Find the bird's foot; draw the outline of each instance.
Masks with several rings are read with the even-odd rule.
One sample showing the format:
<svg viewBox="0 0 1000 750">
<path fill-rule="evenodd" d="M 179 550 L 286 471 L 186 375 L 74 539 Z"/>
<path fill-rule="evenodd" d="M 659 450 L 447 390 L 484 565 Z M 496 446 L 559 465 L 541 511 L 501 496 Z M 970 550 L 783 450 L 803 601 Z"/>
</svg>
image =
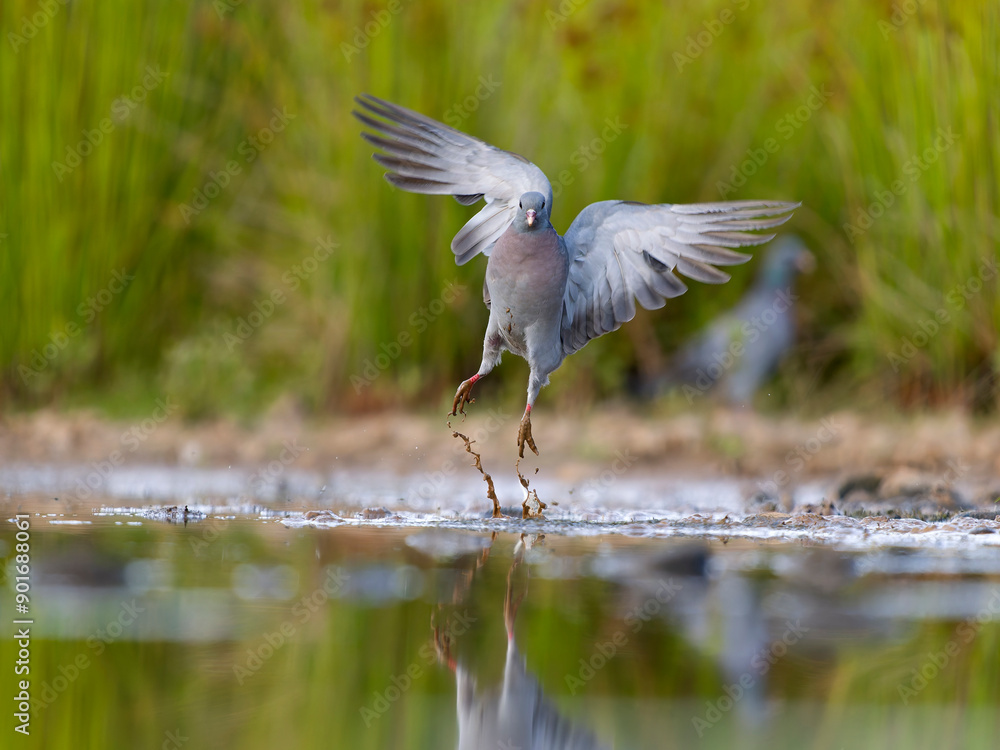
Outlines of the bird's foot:
<svg viewBox="0 0 1000 750">
<path fill-rule="evenodd" d="M 532 437 L 530 417 L 530 407 L 528 407 L 525 412 L 519 427 L 517 442 L 520 458 L 524 458 L 524 449 L 526 443 L 536 456 L 540 454 Z"/>
<path fill-rule="evenodd" d="M 436 657 L 439 664 L 447 664 L 452 671 L 455 671 L 457 665 L 452 653 L 452 640 L 447 625 L 443 628 L 437 625 L 433 625 L 433 638 Z"/>
<path fill-rule="evenodd" d="M 460 413 L 465 417 L 466 413 L 464 410 L 464 406 L 475 402 L 475 398 L 471 398 L 471 392 L 474 385 L 481 377 L 478 373 L 461 383 L 457 390 L 453 403 L 453 408 L 448 416 L 455 416 Z"/>
</svg>

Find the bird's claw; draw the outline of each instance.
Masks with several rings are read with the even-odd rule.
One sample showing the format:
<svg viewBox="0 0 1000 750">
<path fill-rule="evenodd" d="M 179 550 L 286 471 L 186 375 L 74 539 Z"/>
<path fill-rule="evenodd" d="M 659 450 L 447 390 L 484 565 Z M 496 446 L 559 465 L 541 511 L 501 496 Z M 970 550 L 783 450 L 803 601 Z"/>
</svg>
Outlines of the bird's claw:
<svg viewBox="0 0 1000 750">
<path fill-rule="evenodd" d="M 532 436 L 531 429 L 530 416 L 527 412 L 521 421 L 518 433 L 518 441 L 519 457 L 523 459 L 525 443 L 533 451 L 536 457 L 539 453 Z"/>
<path fill-rule="evenodd" d="M 462 382 L 458 388 L 453 403 L 453 408 L 448 416 L 455 416 L 460 413 L 465 419 L 466 413 L 464 410 L 464 405 L 475 403 L 475 399 L 471 397 L 472 388 L 476 381 L 471 378 Z"/>
</svg>

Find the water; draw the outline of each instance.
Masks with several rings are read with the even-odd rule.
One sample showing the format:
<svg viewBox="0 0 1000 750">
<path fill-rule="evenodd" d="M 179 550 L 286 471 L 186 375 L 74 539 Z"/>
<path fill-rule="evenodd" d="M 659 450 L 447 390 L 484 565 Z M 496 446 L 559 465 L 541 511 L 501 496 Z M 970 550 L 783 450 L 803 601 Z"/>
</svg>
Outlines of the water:
<svg viewBox="0 0 1000 750">
<path fill-rule="evenodd" d="M 1000 723 L 1000 535 L 995 522 L 961 518 L 945 522 L 742 513 L 730 506 L 734 488 L 715 484 L 668 492 L 649 484 L 621 485 L 593 500 L 563 495 L 541 520 L 486 520 L 481 483 L 471 483 L 469 495 L 404 497 L 384 478 L 330 485 L 289 478 L 284 491 L 239 497 L 240 482 L 222 473 L 118 473 L 119 487 L 86 501 L 50 494 L 72 484 L 59 471 L 19 473 L 16 491 L 4 500 L 5 519 L 25 512 L 31 526 L 31 737 L 20 744 L 39 747 L 628 748 L 694 747 L 803 748 L 993 748 Z M 0 643 L 5 683 L 12 696 L 16 646 L 10 637 Z M 11 581 L 15 539 L 11 527 L 0 538 L 0 555 Z M 3 619 L 11 621 L 13 592 L 3 591 Z"/>
</svg>

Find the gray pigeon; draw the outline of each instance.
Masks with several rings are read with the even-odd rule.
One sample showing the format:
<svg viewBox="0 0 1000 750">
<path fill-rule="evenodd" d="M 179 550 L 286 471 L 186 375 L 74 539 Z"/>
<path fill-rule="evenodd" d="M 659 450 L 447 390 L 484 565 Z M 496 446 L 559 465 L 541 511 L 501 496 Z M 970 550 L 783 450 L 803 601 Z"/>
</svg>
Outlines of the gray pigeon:
<svg viewBox="0 0 1000 750">
<path fill-rule="evenodd" d="M 545 694 L 540 683 L 527 669 L 527 663 L 516 644 L 515 629 L 516 617 L 527 590 L 527 569 L 522 583 L 516 583 L 515 573 L 522 563 L 526 552 L 537 540 L 523 534 L 515 546 L 513 562 L 508 572 L 504 604 L 504 621 L 507 638 L 506 658 L 501 686 L 479 691 L 475 674 L 460 661 L 454 663 L 457 688 L 457 709 L 459 733 L 458 750 L 607 750 L 590 729 L 566 717 Z"/>
<path fill-rule="evenodd" d="M 502 685 L 492 690 L 478 691 L 475 675 L 460 663 L 456 669 L 458 723 L 459 727 L 459 750 L 480 750 L 484 748 L 508 748 L 520 750 L 606 750 L 589 728 L 578 724 L 561 714 L 555 704 L 546 696 L 537 680 L 527 669 L 525 660 L 518 650 L 514 637 L 509 634 Z"/>
<path fill-rule="evenodd" d="M 755 282 L 735 307 L 720 316 L 695 338 L 682 347 L 665 373 L 649 379 L 641 389 L 642 395 L 652 396 L 671 387 L 679 387 L 690 402 L 717 386 L 721 389 L 726 400 L 733 404 L 749 404 L 758 389 L 774 371 L 795 340 L 795 294 L 793 288 L 797 275 L 814 269 L 815 259 L 799 237 L 787 234 L 769 248 Z"/>
<path fill-rule="evenodd" d="M 372 131 L 362 136 L 381 150 L 373 158 L 390 171 L 384 177 L 395 186 L 416 193 L 452 195 L 463 205 L 472 205 L 485 198 L 486 205 L 456 234 L 450 246 L 460 266 L 482 252 L 488 259 L 483 297 L 490 312 L 480 370 L 458 387 L 451 414 L 463 413 L 475 383 L 497 366 L 504 350 L 527 359 L 530 367 L 527 402 L 518 433 L 519 456 L 523 457 L 525 443 L 538 455 L 531 432 L 530 413 L 539 392 L 564 359 L 591 340 L 616 329 L 635 316 L 637 302 L 646 309 L 657 309 L 687 288 L 672 272 L 706 283 L 724 283 L 730 276 L 714 267 L 744 263 L 750 257 L 727 248 L 760 245 L 774 236 L 749 233 L 778 227 L 799 204 L 774 201 L 737 201 L 681 205 L 607 201 L 591 204 L 580 213 L 562 238 L 548 221 L 553 201 L 552 187 L 542 171 L 521 156 L 497 148 L 418 113 L 366 94 L 355 99 L 361 109 L 353 114 Z"/>
</svg>

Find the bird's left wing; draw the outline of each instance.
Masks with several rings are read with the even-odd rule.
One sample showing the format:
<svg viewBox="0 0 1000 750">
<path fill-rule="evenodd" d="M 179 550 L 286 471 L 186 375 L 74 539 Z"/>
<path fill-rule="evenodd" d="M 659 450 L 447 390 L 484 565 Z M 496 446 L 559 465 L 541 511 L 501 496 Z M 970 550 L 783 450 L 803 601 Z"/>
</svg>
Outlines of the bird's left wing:
<svg viewBox="0 0 1000 750">
<path fill-rule="evenodd" d="M 682 295 L 688 288 L 673 272 L 707 283 L 723 283 L 731 277 L 714 267 L 741 264 L 751 257 L 726 248 L 760 245 L 775 235 L 751 233 L 777 227 L 787 220 L 798 203 L 767 201 L 740 201 L 679 205 L 671 204 L 650 205 L 621 201 L 604 201 L 587 206 L 576 218 L 565 236 L 570 264 L 561 328 L 564 357 L 580 349 L 590 340 L 614 330 L 635 316 L 635 301 L 648 310 L 664 306 L 665 299 Z"/>
<path fill-rule="evenodd" d="M 360 108 L 353 115 L 374 132 L 361 134 L 365 139 L 383 151 L 372 157 L 380 164 L 390 170 L 385 176 L 390 183 L 407 191 L 419 193 L 453 195 L 462 205 L 471 205 L 484 198 L 487 205 L 469 221 L 455 237 L 451 246 L 459 266 L 480 253 L 488 255 L 493 245 L 515 218 L 520 195 L 533 190 L 542 194 L 551 207 L 552 188 L 544 173 L 536 166 L 517 154 L 502 150 L 416 112 L 369 95 L 363 95 L 355 99 Z"/>
</svg>

